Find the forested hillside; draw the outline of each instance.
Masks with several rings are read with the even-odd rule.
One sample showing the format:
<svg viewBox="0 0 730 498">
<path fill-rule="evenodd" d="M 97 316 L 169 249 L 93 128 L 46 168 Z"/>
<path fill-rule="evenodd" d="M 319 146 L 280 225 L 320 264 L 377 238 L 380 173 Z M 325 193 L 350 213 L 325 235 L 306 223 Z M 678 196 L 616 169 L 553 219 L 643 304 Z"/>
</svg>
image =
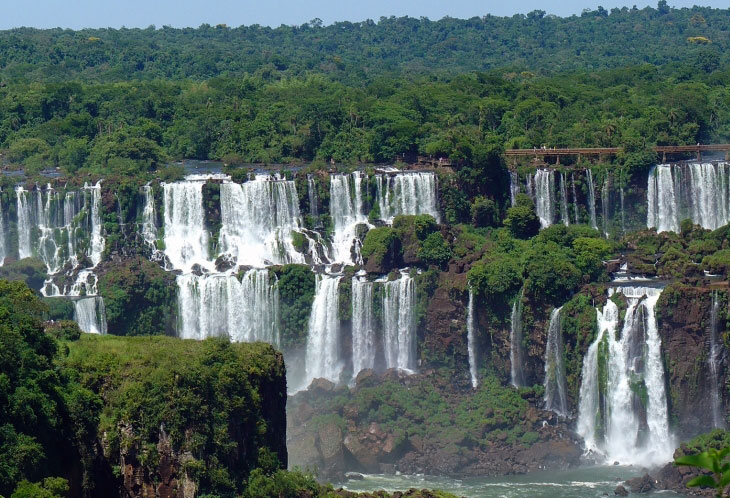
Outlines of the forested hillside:
<svg viewBox="0 0 730 498">
<path fill-rule="evenodd" d="M 300 26 L 282 26 L 274 29 L 257 25 L 236 27 L 202 25 L 198 28 L 92 29 L 82 31 L 18 29 L 0 32 L 0 81 L 40 81 L 74 79 L 113 81 L 133 79 L 206 79 L 218 76 L 283 71 L 291 75 L 321 71 L 338 80 L 353 83 L 392 73 L 441 75 L 508 67 L 553 73 L 582 69 L 592 70 L 638 64 L 672 64 L 673 69 L 684 73 L 715 68 L 728 60 L 727 50 L 730 39 L 730 11 L 710 8 L 671 9 L 661 0 L 657 8 L 597 10 L 566 18 L 547 16 L 542 10 L 506 18 L 488 15 L 464 20 L 450 18 L 434 21 L 426 19 L 383 17 L 379 21 L 339 22 L 326 27 L 317 19 Z"/>
</svg>

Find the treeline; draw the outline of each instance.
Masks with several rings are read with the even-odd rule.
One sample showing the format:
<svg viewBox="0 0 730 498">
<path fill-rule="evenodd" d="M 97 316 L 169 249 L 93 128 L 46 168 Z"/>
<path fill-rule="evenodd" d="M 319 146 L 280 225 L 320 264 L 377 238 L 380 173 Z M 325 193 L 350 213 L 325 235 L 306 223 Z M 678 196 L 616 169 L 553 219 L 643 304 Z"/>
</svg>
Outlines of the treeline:
<svg viewBox="0 0 730 498">
<path fill-rule="evenodd" d="M 665 0 L 660 0 L 656 8 L 586 10 L 581 15 L 564 18 L 549 16 L 539 10 L 511 17 L 483 16 L 465 20 L 449 18 L 433 21 L 426 18 L 392 17 L 360 22 L 340 22 L 324 27 L 318 18 L 300 26 L 281 26 L 274 29 L 257 25 L 232 28 L 224 25 L 179 29 L 169 27 L 140 29 L 39 30 L 26 28 L 0 32 L 0 81 L 56 81 L 80 78 L 86 81 L 116 81 L 134 79 L 207 79 L 219 76 L 253 74 L 266 75 L 280 70 L 292 76 L 315 72 L 349 83 L 365 81 L 387 74 L 450 74 L 510 67 L 549 72 L 586 69 L 593 70 L 646 63 L 668 65 L 675 74 L 711 70 L 729 62 L 730 10 L 698 7 L 671 10 Z"/>
<path fill-rule="evenodd" d="M 656 156 L 647 148 L 653 144 L 690 144 L 730 140 L 730 69 L 719 69 L 709 73 L 697 72 L 686 78 L 664 76 L 656 66 L 644 65 L 594 72 L 582 72 L 551 76 L 505 72 L 469 73 L 444 81 L 434 78 L 382 78 L 362 86 L 349 86 L 320 75 L 290 78 L 279 72 L 265 76 L 221 77 L 202 82 L 161 81 L 84 84 L 80 82 L 13 84 L 0 88 L 0 143 L 6 163 L 23 164 L 29 174 L 49 166 L 59 166 L 71 175 L 81 168 L 104 175 L 118 173 L 133 175 L 149 171 L 173 158 L 222 159 L 228 163 L 295 163 L 305 161 L 335 161 L 339 163 L 386 162 L 419 154 L 450 158 L 457 166 L 477 166 L 470 174 L 473 183 L 484 183 L 483 168 L 494 164 L 503 147 L 622 146 L 628 152 L 618 160 L 631 167 L 653 163 Z"/>
</svg>

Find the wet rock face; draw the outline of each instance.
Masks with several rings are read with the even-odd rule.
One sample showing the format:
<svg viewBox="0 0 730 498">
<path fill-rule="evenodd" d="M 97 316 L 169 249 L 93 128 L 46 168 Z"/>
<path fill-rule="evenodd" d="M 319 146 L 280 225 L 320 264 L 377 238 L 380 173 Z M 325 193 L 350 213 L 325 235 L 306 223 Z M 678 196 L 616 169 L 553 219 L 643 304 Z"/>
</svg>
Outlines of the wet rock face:
<svg viewBox="0 0 730 498">
<path fill-rule="evenodd" d="M 667 371 L 670 409 L 677 421 L 675 432 L 679 439 L 686 439 L 711 429 L 713 425 L 711 401 L 715 388 L 711 380 L 708 359 L 710 352 L 710 317 L 712 305 L 712 289 L 673 285 L 664 290 L 657 305 L 657 317 Z M 722 353 L 719 369 L 719 386 L 725 385 L 727 354 Z M 719 341 L 721 346 L 724 320 L 719 320 Z M 727 413 L 727 399 L 721 400 L 722 413 Z M 720 389 L 721 396 L 726 389 Z"/>
</svg>

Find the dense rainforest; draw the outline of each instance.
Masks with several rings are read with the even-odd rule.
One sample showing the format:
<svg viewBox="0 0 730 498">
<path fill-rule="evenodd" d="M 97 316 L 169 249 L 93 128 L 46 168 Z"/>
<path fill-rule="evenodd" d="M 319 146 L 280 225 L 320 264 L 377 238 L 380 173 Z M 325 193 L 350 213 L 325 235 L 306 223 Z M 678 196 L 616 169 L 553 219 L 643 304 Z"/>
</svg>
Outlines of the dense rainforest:
<svg viewBox="0 0 730 498">
<path fill-rule="evenodd" d="M 730 9 L 672 9 L 662 0 L 656 8 L 597 10 L 562 19 L 539 11 L 507 18 L 441 19 L 383 18 L 374 22 L 282 26 L 61 30 L 16 29 L 0 32 L 0 493 L 4 496 L 352 497 L 288 466 L 318 471 L 320 479 L 344 480 L 347 472 L 490 476 L 572 468 L 584 463 L 665 464 L 679 442 L 718 428 L 680 448 L 680 453 L 727 441 L 730 252 L 730 163 L 675 156 L 662 166 L 652 146 L 730 142 Z M 621 147 L 616 157 L 563 157 L 560 164 L 506 161 L 505 149 L 568 147 Z M 679 490 L 688 478 L 664 469 L 661 484 Z M 419 155 L 435 159 L 430 168 L 414 165 Z M 413 498 L 446 495 L 413 491 Z"/>
</svg>

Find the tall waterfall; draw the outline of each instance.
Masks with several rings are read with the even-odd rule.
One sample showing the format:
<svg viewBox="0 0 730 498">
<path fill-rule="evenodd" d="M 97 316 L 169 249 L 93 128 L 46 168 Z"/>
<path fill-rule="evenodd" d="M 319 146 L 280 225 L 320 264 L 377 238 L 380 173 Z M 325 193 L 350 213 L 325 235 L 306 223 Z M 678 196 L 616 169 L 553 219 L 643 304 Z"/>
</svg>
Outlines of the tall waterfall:
<svg viewBox="0 0 730 498">
<path fill-rule="evenodd" d="M 87 255 L 91 261 L 94 268 L 101 260 L 105 245 L 105 241 L 102 235 L 101 208 L 101 182 L 97 182 L 94 186 L 85 185 L 84 189 L 89 190 L 91 194 L 90 219 L 90 231 L 91 229 L 90 246 Z"/>
<path fill-rule="evenodd" d="M 92 297 L 86 297 L 73 301 L 74 307 L 74 320 L 78 323 L 79 327 L 83 332 L 103 335 L 107 333 L 107 326 L 105 310 L 103 298 L 97 296 Z"/>
<path fill-rule="evenodd" d="M 476 349 L 475 338 L 475 326 L 474 297 L 471 288 L 469 291 L 468 311 L 467 322 L 467 335 L 468 349 L 469 365 L 472 387 L 474 388 L 478 387 Z"/>
<path fill-rule="evenodd" d="M 306 349 L 306 376 L 303 388 L 306 388 L 313 379 L 324 378 L 333 382 L 338 383 L 343 369 L 343 363 L 340 357 L 340 330 L 338 312 L 339 295 L 338 288 L 341 277 L 318 274 L 316 278 L 316 289 L 308 326 L 308 337 Z"/>
<path fill-rule="evenodd" d="M 362 264 L 357 237 L 357 226 L 368 222 L 367 217 L 364 212 L 363 205 L 362 185 L 363 179 L 368 180 L 359 172 L 355 172 L 350 175 L 331 175 L 330 180 L 330 213 L 334 226 L 333 243 L 333 260 L 338 262 Z M 354 245 L 355 251 L 355 259 L 352 255 Z"/>
<path fill-rule="evenodd" d="M 511 384 L 516 387 L 521 387 L 525 385 L 523 365 L 522 330 L 522 309 L 523 305 L 522 301 L 524 289 L 522 290 L 517 298 L 513 303 L 511 315 L 510 342 Z"/>
<path fill-rule="evenodd" d="M 224 182 L 220 187 L 221 215 L 221 227 L 219 240 L 220 252 L 229 254 L 235 257 L 239 264 L 258 266 L 269 264 L 304 263 L 304 255 L 296 250 L 293 243 L 292 232 L 301 229 L 301 220 L 295 183 L 267 175 L 258 175 L 253 179 L 243 184 Z"/>
<path fill-rule="evenodd" d="M 610 210 L 610 176 L 607 172 L 602 188 L 601 193 L 602 218 L 604 235 L 607 237 L 609 236 Z"/>
<path fill-rule="evenodd" d="M 429 172 L 420 172 L 416 173 L 404 173 L 392 175 L 376 175 L 377 199 L 381 220 L 391 223 L 395 216 L 400 215 L 429 214 L 439 221 L 440 217 L 437 196 L 437 183 L 436 174 Z"/>
<path fill-rule="evenodd" d="M 375 364 L 376 347 L 375 342 L 375 319 L 373 311 L 373 283 L 356 276 L 352 280 L 352 348 L 353 380 L 363 369 L 372 369 Z"/>
<path fill-rule="evenodd" d="M 658 333 L 654 309 L 662 289 L 647 287 L 619 287 L 609 290 L 609 296 L 617 293 L 625 295 L 628 304 L 622 329 L 618 335 L 619 314 L 617 305 L 609 298 L 603 310 L 597 310 L 598 329 L 596 338 L 585 355 L 582 372 L 577 431 L 584 439 L 587 451 L 603 456 L 607 462 L 648 465 L 665 463 L 671 459 L 674 445 L 669 430 L 667 403 L 664 380 L 664 370 L 661 358 L 661 341 Z"/>
<path fill-rule="evenodd" d="M 536 213 L 540 220 L 542 228 L 552 225 L 555 216 L 555 212 L 554 191 L 555 193 L 554 177 L 551 171 L 546 169 L 540 169 L 536 171 L 534 178 L 535 186 L 535 195 Z"/>
<path fill-rule="evenodd" d="M 516 197 L 520 190 L 519 187 L 519 177 L 516 171 L 509 171 L 510 181 L 510 196 L 511 206 L 516 206 Z"/>
<path fill-rule="evenodd" d="M 597 222 L 596 209 L 595 188 L 592 174 L 592 170 L 587 168 L 585 171 L 586 173 L 586 179 L 588 186 L 588 205 L 590 217 L 590 222 L 593 229 L 598 229 Z"/>
<path fill-rule="evenodd" d="M 185 339 L 204 339 L 210 337 L 229 337 L 232 341 L 247 342 L 261 341 L 276 345 L 279 344 L 278 321 L 279 297 L 275 280 L 267 269 L 250 269 L 242 277 L 240 281 L 235 274 L 215 274 L 198 276 L 193 274 L 184 274 L 177 277 L 178 291 L 179 327 L 178 336 Z"/>
<path fill-rule="evenodd" d="M 5 224 L 5 214 L 2 203 L 2 199 L 0 197 L 0 266 L 4 265 L 4 260 L 7 254 L 7 238 Z"/>
<path fill-rule="evenodd" d="M 310 212 L 311 217 L 315 220 L 317 220 L 319 216 L 318 211 L 318 201 L 317 196 L 316 183 L 313 175 L 307 175 L 308 191 L 308 197 Z"/>
<path fill-rule="evenodd" d="M 547 341 L 545 355 L 545 396 L 544 400 L 546 409 L 551 410 L 563 416 L 568 415 L 568 406 L 566 388 L 565 368 L 563 358 L 563 344 L 560 314 L 561 308 L 555 308 L 551 313 L 547 337 Z"/>
<path fill-rule="evenodd" d="M 15 188 L 16 194 L 17 227 L 18 235 L 18 245 L 19 259 L 27 258 L 32 256 L 31 239 L 31 216 L 29 194 L 23 187 L 19 186 Z"/>
<path fill-rule="evenodd" d="M 154 246 L 157 238 L 158 230 L 156 219 L 156 212 L 154 194 L 151 186 L 146 184 L 143 188 L 144 197 L 143 204 L 141 230 L 142 235 L 146 243 Z"/>
<path fill-rule="evenodd" d="M 679 231 L 681 221 L 687 218 L 707 229 L 715 229 L 725 225 L 730 221 L 730 164 L 723 162 L 714 163 L 664 164 L 655 166 L 650 172 L 648 182 L 648 204 L 647 227 L 654 227 L 659 231 Z"/>
<path fill-rule="evenodd" d="M 208 244 L 209 236 L 205 226 L 205 219 L 202 192 L 204 181 L 186 181 L 163 184 L 164 202 L 164 234 L 165 252 L 174 268 L 189 271 L 194 264 L 206 265 L 209 261 L 209 255 Z"/>
<path fill-rule="evenodd" d="M 405 271 L 399 279 L 385 283 L 383 302 L 384 344 L 386 368 L 395 368 L 411 372 L 415 371 L 416 365 L 415 318 L 415 282 Z"/>
<path fill-rule="evenodd" d="M 570 223 L 568 207 L 568 202 L 566 180 L 566 175 L 563 171 L 560 174 L 561 183 L 560 181 L 560 210 L 561 222 L 567 227 Z"/>
<path fill-rule="evenodd" d="M 571 173 L 571 182 L 573 202 L 574 220 L 575 225 L 580 223 L 578 200 L 575 181 L 575 177 L 574 173 Z"/>
<path fill-rule="evenodd" d="M 710 348 L 708 359 L 708 365 L 710 373 L 711 387 L 712 390 L 711 395 L 712 419 L 714 428 L 725 428 L 725 421 L 722 412 L 722 401 L 720 393 L 722 388 L 720 381 L 720 366 L 722 354 L 722 347 L 719 343 L 718 339 L 719 325 L 718 319 L 719 303 L 717 291 L 713 291 L 710 324 Z"/>
</svg>

